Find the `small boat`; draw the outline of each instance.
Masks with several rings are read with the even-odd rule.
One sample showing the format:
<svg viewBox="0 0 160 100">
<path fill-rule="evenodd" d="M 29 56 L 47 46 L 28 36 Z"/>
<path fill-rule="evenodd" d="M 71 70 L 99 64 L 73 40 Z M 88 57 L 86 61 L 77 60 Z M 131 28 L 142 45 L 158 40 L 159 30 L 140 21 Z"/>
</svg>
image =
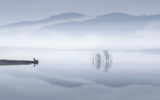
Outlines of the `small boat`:
<svg viewBox="0 0 160 100">
<path fill-rule="evenodd" d="M 34 64 L 34 66 L 38 64 L 39 63 L 38 60 L 37 61 L 34 57 L 33 60 L 34 61 L 28 60 L 12 60 L 0 59 L 0 66 L 11 65 L 27 65 Z"/>
</svg>

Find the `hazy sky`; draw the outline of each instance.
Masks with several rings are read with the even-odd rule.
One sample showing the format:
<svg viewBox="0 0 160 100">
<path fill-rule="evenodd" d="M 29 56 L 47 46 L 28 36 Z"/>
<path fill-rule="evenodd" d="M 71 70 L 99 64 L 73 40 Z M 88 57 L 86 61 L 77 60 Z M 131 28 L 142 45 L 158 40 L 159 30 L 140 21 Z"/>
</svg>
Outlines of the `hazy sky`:
<svg viewBox="0 0 160 100">
<path fill-rule="evenodd" d="M 140 15 L 147 14 L 155 14 L 160 13 L 160 0 L 0 0 L 0 25 L 11 23 L 19 21 L 28 20 L 34 20 L 44 18 L 57 14 L 65 12 L 77 12 L 90 15 L 91 16 L 101 15 L 104 14 L 112 12 L 123 12 L 131 14 Z"/>
</svg>

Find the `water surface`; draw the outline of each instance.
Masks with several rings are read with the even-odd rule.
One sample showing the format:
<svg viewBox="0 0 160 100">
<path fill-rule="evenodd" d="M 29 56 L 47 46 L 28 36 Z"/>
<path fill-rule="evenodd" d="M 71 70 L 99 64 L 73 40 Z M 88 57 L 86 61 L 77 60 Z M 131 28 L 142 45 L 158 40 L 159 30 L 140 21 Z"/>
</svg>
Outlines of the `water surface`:
<svg viewBox="0 0 160 100">
<path fill-rule="evenodd" d="M 31 65 L 18 65 L 0 66 L 0 97 L 4 100 L 51 100 L 107 100 L 105 99 L 114 100 L 159 100 L 160 97 L 158 93 L 160 92 L 160 55 L 156 54 L 151 54 L 134 52 L 112 51 L 108 51 L 112 59 L 112 64 L 106 67 L 105 66 L 105 61 L 102 61 L 101 66 L 98 67 L 93 64 L 93 57 L 98 53 L 102 54 L 102 51 L 0 51 L 1 59 L 28 60 L 32 60 L 32 58 L 37 58 L 39 61 L 39 65 L 35 66 Z"/>
</svg>

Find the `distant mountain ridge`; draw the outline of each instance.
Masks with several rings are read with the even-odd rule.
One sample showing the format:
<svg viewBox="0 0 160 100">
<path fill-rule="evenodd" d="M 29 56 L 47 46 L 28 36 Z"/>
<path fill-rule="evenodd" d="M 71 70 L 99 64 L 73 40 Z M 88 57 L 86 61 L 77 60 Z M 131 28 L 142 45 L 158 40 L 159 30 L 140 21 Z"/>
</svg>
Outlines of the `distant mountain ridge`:
<svg viewBox="0 0 160 100">
<path fill-rule="evenodd" d="M 93 32 L 97 31 L 101 33 L 105 33 L 111 31 L 115 31 L 119 30 L 126 31 L 136 30 L 140 30 L 144 29 L 148 27 L 153 23 L 157 23 L 156 24 L 160 22 L 160 14 L 155 15 L 151 15 L 147 16 L 147 15 L 140 16 L 136 16 L 123 13 L 109 13 L 111 14 L 107 14 L 95 17 L 95 18 L 90 19 L 79 22 L 74 21 L 70 22 L 63 23 L 51 25 L 44 27 L 43 29 L 49 30 L 64 31 L 69 31 L 76 32 L 78 30 L 84 30 L 83 32 L 90 30 Z M 158 27 L 160 27 L 160 24 L 158 24 Z"/>
<path fill-rule="evenodd" d="M 41 20 L 33 21 L 24 21 L 10 24 L 2 26 L 0 28 L 5 28 L 20 27 L 29 26 L 32 25 L 30 26 L 34 25 L 47 24 L 52 22 L 53 24 L 59 21 L 65 22 L 65 20 L 68 21 L 72 20 L 81 19 L 88 17 L 88 16 L 83 14 L 71 12 L 67 13 L 64 13 L 52 16 Z"/>
<path fill-rule="evenodd" d="M 149 28 L 150 26 L 154 28 L 160 29 L 160 14 L 150 15 L 143 15 L 139 16 L 131 15 L 124 13 L 111 13 L 103 15 L 97 16 L 93 18 L 87 16 L 79 13 L 75 13 L 71 12 L 72 13 L 65 13 L 49 17 L 45 19 L 34 21 L 29 21 L 31 22 L 26 21 L 18 23 L 8 24 L 10 25 L 1 26 L 0 29 L 7 28 L 14 28 L 21 29 L 21 27 L 29 27 L 29 29 L 31 29 L 35 26 L 42 26 L 34 30 L 39 31 L 39 30 L 42 31 L 43 30 L 45 32 L 52 31 L 61 32 L 65 32 L 78 34 L 78 32 L 81 33 L 85 34 L 85 32 L 93 33 L 98 32 L 96 33 L 111 34 L 111 32 L 116 32 L 117 34 L 117 30 L 122 32 L 125 31 L 124 33 L 129 31 L 144 30 Z"/>
</svg>

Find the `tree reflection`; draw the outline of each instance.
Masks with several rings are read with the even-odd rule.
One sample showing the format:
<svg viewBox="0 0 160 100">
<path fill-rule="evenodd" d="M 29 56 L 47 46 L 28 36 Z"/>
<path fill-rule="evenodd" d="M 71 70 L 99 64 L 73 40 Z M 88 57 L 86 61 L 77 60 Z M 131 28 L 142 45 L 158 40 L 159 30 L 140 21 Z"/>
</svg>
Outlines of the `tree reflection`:
<svg viewBox="0 0 160 100">
<path fill-rule="evenodd" d="M 92 61 L 93 65 L 95 65 L 97 69 L 100 69 L 101 67 L 101 55 L 102 54 L 98 53 L 94 56 L 96 57 L 93 57 L 93 63 Z"/>
<path fill-rule="evenodd" d="M 107 72 L 111 66 L 112 64 L 112 60 L 110 55 L 108 51 L 106 50 L 102 51 L 104 52 L 100 52 L 95 55 L 92 59 L 92 63 L 94 67 L 96 67 L 99 71 L 99 69 L 104 68 L 104 71 Z"/>
</svg>

